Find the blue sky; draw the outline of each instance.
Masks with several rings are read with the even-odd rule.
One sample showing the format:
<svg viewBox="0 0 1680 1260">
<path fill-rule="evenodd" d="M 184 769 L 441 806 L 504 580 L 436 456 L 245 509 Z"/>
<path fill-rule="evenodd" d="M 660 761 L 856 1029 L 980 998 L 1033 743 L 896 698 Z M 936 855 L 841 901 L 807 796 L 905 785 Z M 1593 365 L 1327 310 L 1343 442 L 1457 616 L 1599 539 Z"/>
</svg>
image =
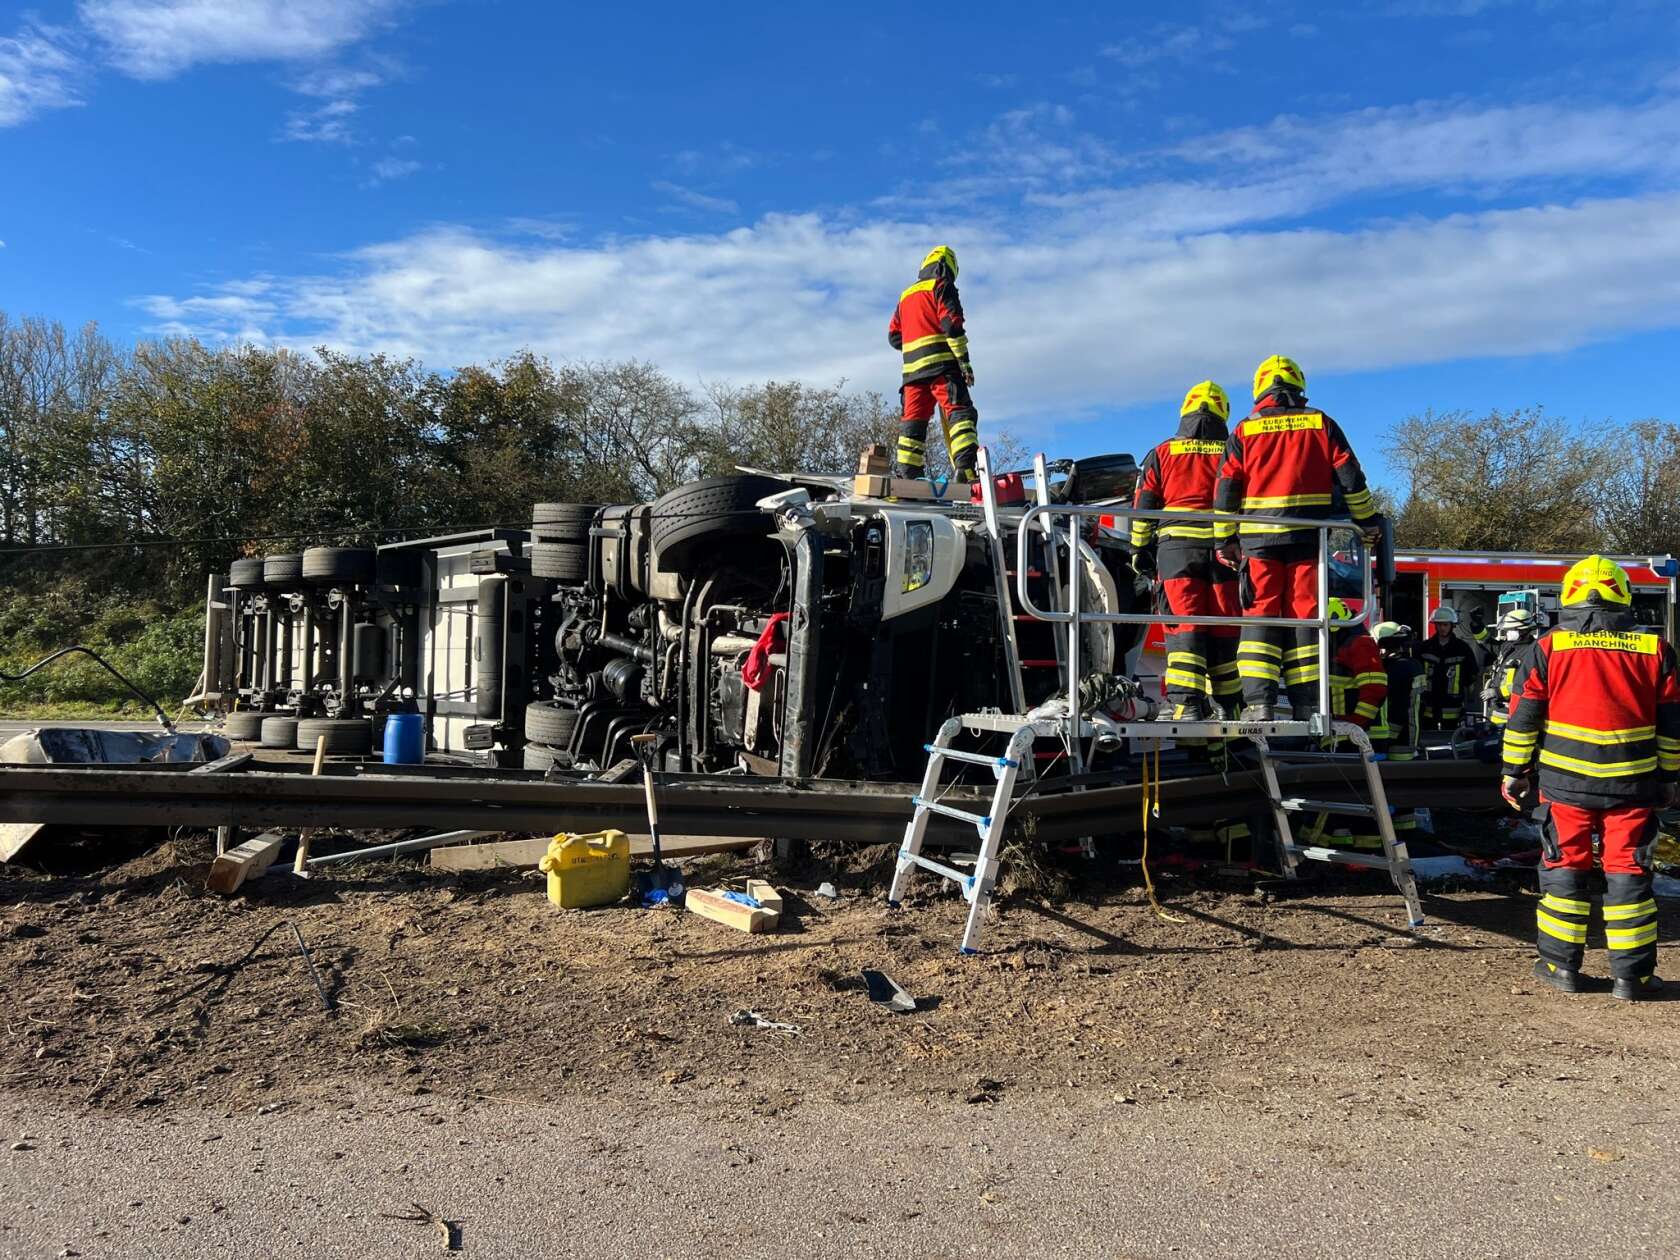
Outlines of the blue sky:
<svg viewBox="0 0 1680 1260">
<path fill-rule="evenodd" d="M 1680 4 L 1450 0 L 1251 5 L 969 5 L 931 18 L 825 4 L 592 6 L 483 0 L 84 0 L 0 12 L 0 309 L 99 324 L 120 340 L 166 335 L 395 352 L 443 369 L 531 347 L 556 359 L 646 357 L 685 381 L 789 378 L 896 389 L 884 321 L 928 246 L 949 241 L 960 255 L 982 417 L 1058 454 L 1147 447 L 1172 421 L 1185 387 L 1211 375 L 1243 400 L 1254 363 L 1276 351 L 1302 360 L 1315 401 L 1339 417 L 1380 477 L 1382 431 L 1415 409 L 1537 405 L 1584 420 L 1669 416 L 1680 319 Z"/>
</svg>

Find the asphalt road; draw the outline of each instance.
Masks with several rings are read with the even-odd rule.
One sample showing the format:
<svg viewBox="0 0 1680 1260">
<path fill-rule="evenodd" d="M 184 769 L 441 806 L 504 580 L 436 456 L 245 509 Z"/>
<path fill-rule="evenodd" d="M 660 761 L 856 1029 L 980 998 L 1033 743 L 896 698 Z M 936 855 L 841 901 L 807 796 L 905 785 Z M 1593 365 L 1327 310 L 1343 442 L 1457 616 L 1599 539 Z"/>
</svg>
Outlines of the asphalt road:
<svg viewBox="0 0 1680 1260">
<path fill-rule="evenodd" d="M 1361 1114 L 1330 1103 L 1312 1113 L 1264 1097 L 1145 1105 L 1056 1093 L 969 1106 L 946 1099 L 844 1106 L 823 1102 L 756 1117 L 748 1106 L 709 1116 L 674 1088 L 640 1105 L 579 1098 L 557 1106 L 390 1096 L 313 1110 L 282 1104 L 268 1114 L 189 1111 L 113 1113 L 46 1108 L 26 1094 L 0 1094 L 0 1254 L 9 1257 L 420 1257 L 442 1253 L 442 1238 L 427 1224 L 393 1219 L 418 1203 L 459 1224 L 462 1253 L 481 1257 L 806 1256 L 979 1256 L 1477 1258 L 1588 1255 L 1630 1257 L 1675 1254 L 1680 1129 L 1672 1109 L 1625 1097 L 1611 1115 L 1548 1102 L 1547 1087 L 1446 1095 L 1438 1106 L 1414 1080 Z"/>
</svg>

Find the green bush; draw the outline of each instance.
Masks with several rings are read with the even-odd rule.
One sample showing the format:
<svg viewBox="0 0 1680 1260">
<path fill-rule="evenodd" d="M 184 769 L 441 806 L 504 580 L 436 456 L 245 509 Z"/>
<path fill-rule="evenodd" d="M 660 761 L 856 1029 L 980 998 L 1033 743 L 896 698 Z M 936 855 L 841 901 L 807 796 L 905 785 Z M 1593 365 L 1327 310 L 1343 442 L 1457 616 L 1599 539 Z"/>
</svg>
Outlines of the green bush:
<svg viewBox="0 0 1680 1260">
<path fill-rule="evenodd" d="M 169 609 L 152 600 L 99 592 L 73 579 L 36 592 L 0 591 L 0 671 L 14 675 L 51 652 L 76 642 L 92 648 L 170 712 L 192 691 L 202 665 L 202 608 Z M 0 713 L 8 715 L 144 712 L 144 707 L 119 682 L 90 659 L 79 654 L 56 662 L 21 682 L 0 683 Z"/>
</svg>

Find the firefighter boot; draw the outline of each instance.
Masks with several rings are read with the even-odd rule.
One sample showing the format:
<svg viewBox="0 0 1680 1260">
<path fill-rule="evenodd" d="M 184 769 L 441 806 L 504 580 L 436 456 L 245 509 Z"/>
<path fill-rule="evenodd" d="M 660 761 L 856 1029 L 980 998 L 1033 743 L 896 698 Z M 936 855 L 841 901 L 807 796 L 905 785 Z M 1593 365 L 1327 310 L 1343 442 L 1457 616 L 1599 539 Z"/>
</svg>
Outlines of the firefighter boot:
<svg viewBox="0 0 1680 1260">
<path fill-rule="evenodd" d="M 1543 867 L 1539 870 L 1539 884 L 1542 895 L 1536 910 L 1537 948 L 1540 959 L 1535 974 L 1567 992 L 1579 991 L 1579 973 L 1583 959 L 1591 906 L 1588 899 L 1590 871 L 1568 867 Z M 1570 981 L 1561 983 L 1552 977 L 1565 972 Z M 1572 981 L 1576 988 L 1565 987 Z"/>
<path fill-rule="evenodd" d="M 1661 994 L 1664 986 L 1660 977 L 1652 974 L 1643 977 L 1633 978 L 1616 977 L 1613 982 L 1612 996 L 1617 999 L 1634 1001 L 1651 999 Z"/>
<path fill-rule="evenodd" d="M 1657 907 L 1652 894 L 1652 879 L 1648 873 L 1607 872 L 1603 909 L 1611 972 L 1614 979 L 1613 995 L 1627 1000 L 1639 1000 L 1661 989 L 1655 974 L 1657 956 Z"/>
<path fill-rule="evenodd" d="M 1584 992 L 1586 987 L 1578 971 L 1561 968 L 1538 959 L 1533 965 L 1533 973 L 1535 977 L 1561 992 L 1574 995 Z"/>
</svg>

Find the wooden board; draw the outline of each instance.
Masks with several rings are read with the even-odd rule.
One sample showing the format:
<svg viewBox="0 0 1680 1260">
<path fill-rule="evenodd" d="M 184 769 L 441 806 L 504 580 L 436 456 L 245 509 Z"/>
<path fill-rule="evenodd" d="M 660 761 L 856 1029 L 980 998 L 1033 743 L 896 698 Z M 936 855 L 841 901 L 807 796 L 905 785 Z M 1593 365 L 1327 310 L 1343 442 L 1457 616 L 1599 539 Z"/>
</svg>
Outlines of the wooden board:
<svg viewBox="0 0 1680 1260">
<path fill-rule="evenodd" d="M 0 862 L 8 862 L 31 843 L 45 830 L 46 824 L 34 823 L 0 823 Z"/>
<path fill-rule="evenodd" d="M 284 842 L 284 837 L 275 833 L 263 833 L 234 847 L 214 860 L 206 885 L 209 890 L 227 895 L 237 891 L 246 880 L 264 871 L 275 861 Z"/>
<path fill-rule="evenodd" d="M 876 475 L 860 475 L 854 478 L 853 492 L 862 497 L 931 500 L 935 498 L 932 484 L 926 480 L 916 479 L 898 479 Z"/>
<path fill-rule="evenodd" d="M 551 837 L 539 837 L 531 839 L 443 847 L 431 851 L 430 864 L 435 867 L 452 870 L 486 869 L 505 866 L 536 866 L 547 851 Z M 740 850 L 761 843 L 759 838 L 664 836 L 662 840 L 663 856 L 671 858 L 689 857 Z M 650 836 L 631 834 L 631 856 L 651 856 L 652 848 Z"/>
<path fill-rule="evenodd" d="M 779 921 L 779 912 L 761 907 L 752 907 L 729 899 L 717 891 L 702 889 L 689 889 L 685 897 L 685 906 L 689 912 L 746 933 L 757 934 L 774 930 Z"/>
<path fill-rule="evenodd" d="M 774 885 L 765 880 L 749 878 L 746 885 L 746 894 L 759 902 L 762 907 L 779 916 L 784 906 L 782 894 Z"/>
</svg>

